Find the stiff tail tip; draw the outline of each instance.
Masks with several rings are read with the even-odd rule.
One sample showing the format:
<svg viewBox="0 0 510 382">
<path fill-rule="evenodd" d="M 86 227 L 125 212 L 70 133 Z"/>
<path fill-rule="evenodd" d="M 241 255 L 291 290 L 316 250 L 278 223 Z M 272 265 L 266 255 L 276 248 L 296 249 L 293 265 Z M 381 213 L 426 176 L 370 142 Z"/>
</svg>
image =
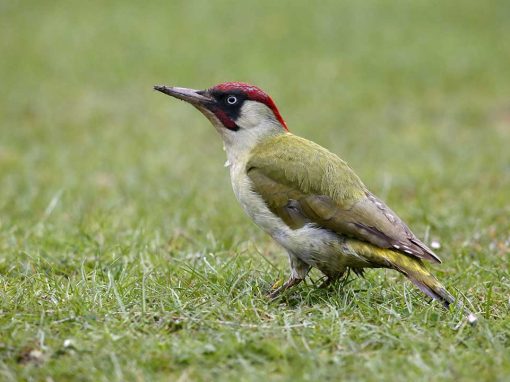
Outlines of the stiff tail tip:
<svg viewBox="0 0 510 382">
<path fill-rule="evenodd" d="M 428 277 L 422 278 L 413 277 L 412 275 L 407 275 L 408 278 L 424 293 L 430 297 L 441 302 L 448 309 L 451 304 L 455 303 L 455 299 L 441 284 L 436 278 L 429 274 Z M 466 319 L 468 324 L 472 326 L 476 325 L 478 320 L 477 316 L 466 308 L 460 301 L 456 305 L 464 310 Z"/>
<path fill-rule="evenodd" d="M 454 297 L 431 275 L 429 273 L 429 277 L 425 278 L 419 278 L 412 275 L 408 275 L 408 278 L 424 293 L 430 297 L 441 302 L 444 306 L 448 309 L 450 305 L 455 301 Z"/>
</svg>

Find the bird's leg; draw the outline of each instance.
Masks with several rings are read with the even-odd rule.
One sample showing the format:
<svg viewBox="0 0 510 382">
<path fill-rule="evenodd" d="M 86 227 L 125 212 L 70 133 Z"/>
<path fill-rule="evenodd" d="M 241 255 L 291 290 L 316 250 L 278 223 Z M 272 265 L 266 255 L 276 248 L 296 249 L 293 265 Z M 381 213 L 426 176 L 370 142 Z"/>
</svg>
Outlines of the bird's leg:
<svg viewBox="0 0 510 382">
<path fill-rule="evenodd" d="M 339 280 L 344 277 L 346 271 L 344 269 L 343 271 L 332 274 L 327 274 L 325 280 L 318 287 L 322 289 L 327 288 L 331 285 L 335 283 Z M 348 277 L 348 273 L 347 276 L 345 277 Z"/>
<path fill-rule="evenodd" d="M 289 261 L 291 269 L 291 274 L 288 280 L 281 286 L 275 289 L 268 294 L 269 299 L 274 299 L 287 289 L 298 284 L 305 279 L 311 267 L 305 263 L 292 253 L 288 252 L 289 257 Z M 276 285 L 277 283 L 273 284 Z"/>
</svg>

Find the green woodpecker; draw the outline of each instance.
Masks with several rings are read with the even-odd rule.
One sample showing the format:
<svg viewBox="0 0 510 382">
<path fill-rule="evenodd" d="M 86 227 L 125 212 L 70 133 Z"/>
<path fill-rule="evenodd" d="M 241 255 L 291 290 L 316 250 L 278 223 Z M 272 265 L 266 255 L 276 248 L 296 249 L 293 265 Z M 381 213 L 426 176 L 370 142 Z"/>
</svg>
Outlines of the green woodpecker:
<svg viewBox="0 0 510 382">
<path fill-rule="evenodd" d="M 272 290 L 270 297 L 274 298 L 283 291 L 301 282 L 313 266 L 326 275 L 326 285 L 342 277 L 349 268 L 361 275 L 364 268 L 390 268 L 402 273 L 427 295 L 448 307 L 455 299 L 425 267 L 423 260 L 440 263 L 439 257 L 412 233 L 406 224 L 383 202 L 371 193 L 345 161 L 323 147 L 290 133 L 273 100 L 258 87 L 241 82 L 226 82 L 205 90 L 160 86 L 154 86 L 156 90 L 189 103 L 205 115 L 217 130 L 224 142 L 233 190 L 237 199 L 249 217 L 287 251 L 290 263 L 290 277 L 283 285 Z"/>
</svg>

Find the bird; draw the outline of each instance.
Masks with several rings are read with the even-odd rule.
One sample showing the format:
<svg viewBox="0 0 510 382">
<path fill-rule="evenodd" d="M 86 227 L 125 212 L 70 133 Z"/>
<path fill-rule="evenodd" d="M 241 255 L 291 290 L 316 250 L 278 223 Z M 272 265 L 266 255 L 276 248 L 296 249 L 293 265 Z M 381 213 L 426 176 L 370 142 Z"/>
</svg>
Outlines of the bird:
<svg viewBox="0 0 510 382">
<path fill-rule="evenodd" d="M 320 145 L 291 133 L 272 98 L 259 87 L 242 82 L 224 82 L 203 90 L 155 85 L 155 90 L 191 104 L 209 120 L 222 138 L 227 157 L 226 165 L 229 169 L 232 187 L 236 198 L 248 216 L 287 251 L 290 267 L 290 276 L 283 284 L 276 282 L 268 295 L 272 300 L 304 280 L 313 267 L 324 273 L 324 287 L 343 278 L 350 270 L 361 276 L 366 268 L 387 268 L 400 272 L 425 294 L 447 308 L 456 300 L 428 269 L 424 262 L 441 263 L 440 258 L 416 236 L 398 215 L 370 191 L 347 163 L 336 155 Z"/>
</svg>

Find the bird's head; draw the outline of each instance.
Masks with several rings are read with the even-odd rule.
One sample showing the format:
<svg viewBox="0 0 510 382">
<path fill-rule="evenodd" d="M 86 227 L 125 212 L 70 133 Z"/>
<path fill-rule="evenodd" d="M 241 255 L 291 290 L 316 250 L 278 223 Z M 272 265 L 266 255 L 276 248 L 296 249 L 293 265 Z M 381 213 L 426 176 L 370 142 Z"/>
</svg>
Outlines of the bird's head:
<svg viewBox="0 0 510 382">
<path fill-rule="evenodd" d="M 153 89 L 187 102 L 191 104 L 203 113 L 211 122 L 223 138 L 226 148 L 238 150 L 251 147 L 264 137 L 272 135 L 285 133 L 288 129 L 273 100 L 263 91 L 255 86 L 240 82 L 225 82 L 204 90 L 197 90 L 185 88 L 157 85 Z"/>
</svg>

